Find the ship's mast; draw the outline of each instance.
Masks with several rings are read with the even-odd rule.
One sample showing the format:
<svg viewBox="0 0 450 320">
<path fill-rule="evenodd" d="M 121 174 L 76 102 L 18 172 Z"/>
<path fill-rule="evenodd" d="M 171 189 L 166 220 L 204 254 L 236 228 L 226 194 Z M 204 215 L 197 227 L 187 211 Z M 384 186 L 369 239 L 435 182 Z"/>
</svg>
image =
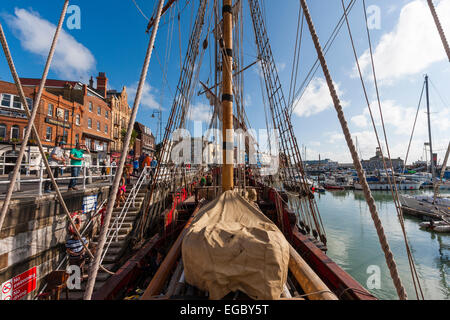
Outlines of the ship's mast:
<svg viewBox="0 0 450 320">
<path fill-rule="evenodd" d="M 428 75 L 425 76 L 426 88 L 427 110 L 428 122 L 429 142 L 430 151 L 430 155 L 431 167 L 430 165 L 432 176 L 432 180 L 434 184 L 435 176 L 435 171 L 433 153 L 432 143 L 431 128 L 430 110 L 429 91 L 429 86 Z"/>
<path fill-rule="evenodd" d="M 233 176 L 234 162 L 233 115 L 233 89 L 232 76 L 233 54 L 233 37 L 232 30 L 233 26 L 232 17 L 232 0 L 223 0 L 223 33 L 224 47 L 222 48 L 223 56 L 223 83 L 222 98 L 223 120 L 223 157 L 222 180 L 222 188 L 223 192 L 232 190 L 234 186 Z"/>
</svg>

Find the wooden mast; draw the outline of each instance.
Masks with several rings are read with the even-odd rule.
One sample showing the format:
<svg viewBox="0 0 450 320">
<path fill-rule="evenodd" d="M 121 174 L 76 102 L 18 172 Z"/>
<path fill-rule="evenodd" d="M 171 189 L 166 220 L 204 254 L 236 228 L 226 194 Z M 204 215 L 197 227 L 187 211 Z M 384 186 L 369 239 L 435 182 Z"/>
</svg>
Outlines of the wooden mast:
<svg viewBox="0 0 450 320">
<path fill-rule="evenodd" d="M 222 47 L 223 63 L 222 103 L 223 115 L 223 157 L 222 180 L 222 188 L 223 192 L 232 190 L 234 186 L 233 176 L 234 162 L 234 150 L 233 127 L 233 89 L 232 76 L 233 54 L 233 40 L 232 29 L 233 25 L 232 18 L 232 0 L 223 0 L 223 9 L 222 13 L 223 17 L 223 49 Z"/>
</svg>

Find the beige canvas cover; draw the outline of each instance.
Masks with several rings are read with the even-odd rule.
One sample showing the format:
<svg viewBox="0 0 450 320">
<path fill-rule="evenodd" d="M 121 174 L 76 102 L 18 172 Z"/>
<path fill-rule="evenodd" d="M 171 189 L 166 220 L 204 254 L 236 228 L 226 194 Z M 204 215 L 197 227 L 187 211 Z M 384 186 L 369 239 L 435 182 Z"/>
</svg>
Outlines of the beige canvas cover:
<svg viewBox="0 0 450 320">
<path fill-rule="evenodd" d="M 289 260 L 289 245 L 285 238 L 276 225 L 254 206 L 248 202 L 236 192 L 230 191 L 224 193 L 212 202 L 206 205 L 197 215 L 183 241 L 182 250 L 185 278 L 188 283 L 202 290 L 209 292 L 210 299 L 215 300 L 221 299 L 229 293 L 239 290 L 245 293 L 253 299 L 260 300 L 280 299 L 287 277 Z"/>
</svg>

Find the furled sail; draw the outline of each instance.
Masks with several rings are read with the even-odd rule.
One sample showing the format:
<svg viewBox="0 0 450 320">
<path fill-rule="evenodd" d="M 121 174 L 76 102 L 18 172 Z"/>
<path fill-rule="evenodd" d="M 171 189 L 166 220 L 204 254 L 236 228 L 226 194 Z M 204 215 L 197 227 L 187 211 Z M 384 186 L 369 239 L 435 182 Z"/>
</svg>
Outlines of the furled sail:
<svg viewBox="0 0 450 320">
<path fill-rule="evenodd" d="M 198 214 L 183 242 L 182 247 L 183 262 L 186 282 L 202 290 L 209 292 L 209 297 L 214 300 L 221 299 L 231 292 L 242 291 L 253 299 L 258 300 L 279 299 L 287 279 L 289 260 L 289 244 L 279 229 L 260 211 L 236 192 L 230 191 L 224 193 L 218 198 L 204 207 Z"/>
</svg>

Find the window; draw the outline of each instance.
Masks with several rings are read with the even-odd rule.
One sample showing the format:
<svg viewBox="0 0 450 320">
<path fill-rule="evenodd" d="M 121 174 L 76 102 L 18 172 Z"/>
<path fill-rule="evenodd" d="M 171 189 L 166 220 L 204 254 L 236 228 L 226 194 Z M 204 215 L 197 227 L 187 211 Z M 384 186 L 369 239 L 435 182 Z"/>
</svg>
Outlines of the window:
<svg viewBox="0 0 450 320">
<path fill-rule="evenodd" d="M 64 113 L 64 121 L 69 121 L 69 110 L 65 110 Z"/>
<path fill-rule="evenodd" d="M 99 105 L 97 108 L 97 114 L 100 115 L 101 115 L 101 108 Z"/>
<path fill-rule="evenodd" d="M 88 128 L 92 128 L 92 120 L 90 117 L 88 120 Z"/>
<path fill-rule="evenodd" d="M 33 100 L 29 98 L 26 98 L 26 101 L 30 111 L 33 109 Z"/>
<path fill-rule="evenodd" d="M 92 149 L 91 139 L 89 138 L 85 138 L 85 144 L 88 149 Z"/>
<path fill-rule="evenodd" d="M 0 138 L 5 139 L 6 137 L 6 132 L 7 128 L 5 124 L 0 124 Z"/>
<path fill-rule="evenodd" d="M 2 95 L 1 106 L 8 107 L 10 107 L 11 102 L 11 98 L 12 96 L 8 94 L 4 94 Z"/>
<path fill-rule="evenodd" d="M 23 140 L 25 138 L 25 134 L 26 134 L 27 127 L 26 126 L 23 130 Z M 30 136 L 30 138 L 31 138 L 31 137 Z"/>
<path fill-rule="evenodd" d="M 18 96 L 14 96 L 13 101 L 13 108 L 18 109 L 22 109 L 22 104 L 20 98 Z"/>
<path fill-rule="evenodd" d="M 89 102 L 89 112 L 92 112 L 93 110 L 93 106 L 92 102 Z"/>
<path fill-rule="evenodd" d="M 52 127 L 48 127 L 47 125 L 46 130 L 46 141 L 52 141 Z"/>
<path fill-rule="evenodd" d="M 99 121 L 97 121 L 97 131 L 100 131 L 101 130 L 101 126 Z"/>
<path fill-rule="evenodd" d="M 22 103 L 20 102 L 20 98 L 16 96 L 14 96 L 13 103 L 13 108 L 16 109 L 22 109 Z"/>
<path fill-rule="evenodd" d="M 105 118 L 108 119 L 109 117 L 109 113 L 107 109 L 105 112 Z"/>
<path fill-rule="evenodd" d="M 76 122 L 75 120 L 76 124 L 76 125 L 80 126 L 80 115 L 78 114 L 76 114 Z"/>
<path fill-rule="evenodd" d="M 105 134 L 109 133 L 108 132 L 108 126 L 109 125 L 105 124 Z"/>
<path fill-rule="evenodd" d="M 76 134 L 75 137 L 75 142 L 76 144 L 80 143 L 79 136 L 79 134 Z"/>
<path fill-rule="evenodd" d="M 19 126 L 15 125 L 14 124 L 11 128 L 11 139 L 19 139 L 20 135 L 20 130 Z"/>
<path fill-rule="evenodd" d="M 53 115 L 53 111 L 54 107 L 52 103 L 51 105 L 49 102 L 48 107 L 48 111 L 47 115 L 52 117 Z"/>
<path fill-rule="evenodd" d="M 104 142 L 103 145 L 103 151 L 108 151 L 108 146 L 107 142 Z"/>
</svg>

